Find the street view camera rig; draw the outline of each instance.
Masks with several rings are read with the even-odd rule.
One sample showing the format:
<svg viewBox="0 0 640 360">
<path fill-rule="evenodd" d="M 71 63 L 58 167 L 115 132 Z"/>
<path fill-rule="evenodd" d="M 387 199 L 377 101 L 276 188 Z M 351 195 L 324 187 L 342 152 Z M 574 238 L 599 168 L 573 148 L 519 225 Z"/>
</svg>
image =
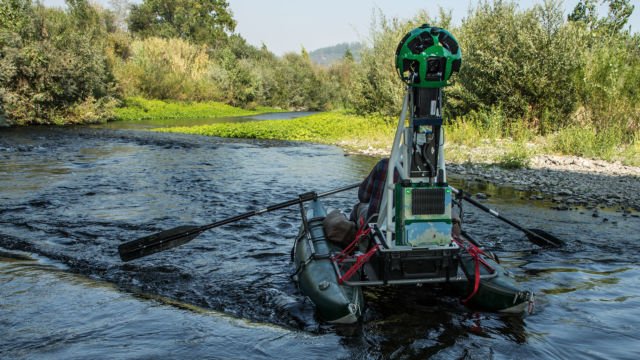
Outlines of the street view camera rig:
<svg viewBox="0 0 640 360">
<path fill-rule="evenodd" d="M 442 109 L 442 88 L 447 86 L 451 75 L 459 70 L 461 63 L 461 52 L 456 40 L 447 30 L 423 24 L 404 36 L 397 47 L 395 64 L 401 79 L 408 85 L 391 152 L 383 196 L 377 221 L 369 224 L 366 232 L 370 232 L 372 241 L 362 257 L 341 258 L 340 263 L 352 266 L 343 274 L 339 263 L 334 260 L 334 268 L 340 281 L 351 286 L 358 286 L 442 283 L 465 279 L 458 273 L 461 246 L 452 238 L 452 192 L 447 183 L 444 156 L 444 139 Z M 349 280 L 350 276 L 362 266 L 365 275 L 357 280 Z M 398 172 L 397 182 L 393 172 Z"/>
<path fill-rule="evenodd" d="M 459 71 L 461 64 L 461 52 L 457 40 L 447 30 L 425 24 L 407 33 L 400 42 L 396 50 L 395 65 L 401 79 L 408 85 L 389 163 L 386 188 L 377 225 L 387 233 L 387 242 L 394 242 L 396 246 L 425 247 L 434 247 L 449 246 L 451 242 L 451 192 L 447 184 L 444 157 L 444 139 L 442 109 L 442 88 L 447 86 L 452 74 Z M 401 179 L 395 184 L 393 175 L 396 169 Z"/>
</svg>

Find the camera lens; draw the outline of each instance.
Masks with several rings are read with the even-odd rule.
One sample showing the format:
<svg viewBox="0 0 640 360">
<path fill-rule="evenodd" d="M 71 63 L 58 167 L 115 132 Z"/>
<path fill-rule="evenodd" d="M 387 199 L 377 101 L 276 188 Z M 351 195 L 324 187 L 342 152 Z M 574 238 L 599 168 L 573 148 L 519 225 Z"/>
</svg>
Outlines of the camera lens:
<svg viewBox="0 0 640 360">
<path fill-rule="evenodd" d="M 427 59 L 426 68 L 426 72 L 425 79 L 428 81 L 440 81 L 443 79 L 444 75 L 445 62 L 445 58 L 441 57 L 431 58 Z"/>
<path fill-rule="evenodd" d="M 440 61 L 439 61 L 436 59 L 429 59 L 428 62 L 428 73 L 436 73 L 440 72 Z"/>
</svg>

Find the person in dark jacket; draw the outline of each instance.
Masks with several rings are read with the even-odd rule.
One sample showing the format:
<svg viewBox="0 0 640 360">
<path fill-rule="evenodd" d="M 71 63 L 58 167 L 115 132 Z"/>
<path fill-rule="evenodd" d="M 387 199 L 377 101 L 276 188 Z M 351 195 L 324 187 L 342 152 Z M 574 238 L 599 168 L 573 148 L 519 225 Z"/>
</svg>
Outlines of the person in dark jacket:
<svg viewBox="0 0 640 360">
<path fill-rule="evenodd" d="M 380 208 L 386 184 L 386 178 L 388 170 L 389 158 L 383 158 L 374 167 L 369 174 L 361 184 L 358 191 L 358 197 L 359 203 L 356 204 L 350 216 L 350 220 L 356 223 L 357 228 L 361 227 L 365 224 L 375 221 L 380 211 L 386 211 Z M 455 237 L 460 237 L 460 209 L 456 207 L 452 213 L 453 230 L 451 234 Z M 394 172 L 394 182 L 398 182 L 399 174 L 396 168 Z"/>
<path fill-rule="evenodd" d="M 369 174 L 361 184 L 358 191 L 358 198 L 359 202 L 354 207 L 350 219 L 356 222 L 359 228 L 365 223 L 373 222 L 381 210 L 380 208 L 385 189 L 389 160 L 387 157 L 379 161 L 374 167 Z M 399 177 L 397 170 L 394 173 L 394 181 L 397 181 Z"/>
</svg>

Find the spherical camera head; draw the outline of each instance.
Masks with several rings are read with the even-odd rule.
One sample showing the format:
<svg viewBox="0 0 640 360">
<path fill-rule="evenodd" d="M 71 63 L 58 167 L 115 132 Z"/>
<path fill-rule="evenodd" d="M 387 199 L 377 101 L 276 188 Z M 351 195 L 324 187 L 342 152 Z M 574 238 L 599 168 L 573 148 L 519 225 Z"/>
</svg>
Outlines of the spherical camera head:
<svg viewBox="0 0 640 360">
<path fill-rule="evenodd" d="M 412 87 L 429 88 L 441 88 L 446 86 L 452 74 L 459 71 L 461 64 L 461 51 L 457 41 L 453 35 L 444 29 L 425 24 L 412 30 L 403 37 L 396 50 L 396 68 L 402 80 Z"/>
</svg>

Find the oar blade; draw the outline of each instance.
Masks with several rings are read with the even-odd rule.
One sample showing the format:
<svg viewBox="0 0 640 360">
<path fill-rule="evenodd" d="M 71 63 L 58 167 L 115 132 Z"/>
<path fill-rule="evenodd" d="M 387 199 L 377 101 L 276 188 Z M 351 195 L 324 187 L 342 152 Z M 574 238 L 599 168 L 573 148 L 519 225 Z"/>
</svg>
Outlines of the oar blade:
<svg viewBox="0 0 640 360">
<path fill-rule="evenodd" d="M 117 248 L 122 261 L 130 261 L 136 259 L 179 246 L 190 241 L 202 233 L 201 227 L 188 225 L 181 226 L 167 230 L 144 237 L 122 244 Z"/>
<path fill-rule="evenodd" d="M 530 228 L 526 234 L 530 242 L 531 242 L 539 246 L 547 248 L 552 247 L 560 247 L 564 246 L 564 242 L 561 240 L 545 231 L 538 229 Z"/>
</svg>

